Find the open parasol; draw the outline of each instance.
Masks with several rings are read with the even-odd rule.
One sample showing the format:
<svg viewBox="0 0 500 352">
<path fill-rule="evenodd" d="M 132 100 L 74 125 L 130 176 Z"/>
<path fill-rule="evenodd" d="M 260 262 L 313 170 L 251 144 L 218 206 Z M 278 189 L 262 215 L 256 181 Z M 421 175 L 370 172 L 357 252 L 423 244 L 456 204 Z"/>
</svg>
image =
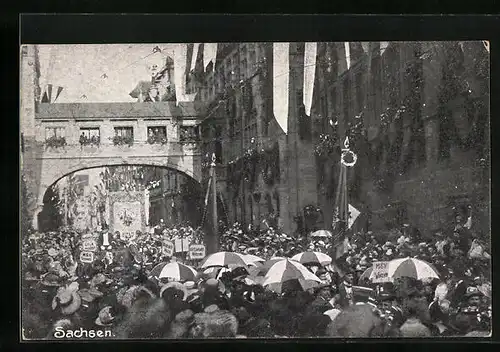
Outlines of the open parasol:
<svg viewBox="0 0 500 352">
<path fill-rule="evenodd" d="M 262 283 L 263 286 L 268 286 L 268 288 L 279 293 L 283 290 L 283 286 L 290 281 L 295 281 L 305 290 L 313 287 L 321 282 L 321 280 L 304 266 L 298 262 L 289 259 L 285 259 L 277 262 L 270 268 L 265 277 L 265 279 Z"/>
<path fill-rule="evenodd" d="M 332 237 L 332 233 L 330 231 L 326 230 L 320 230 L 313 232 L 310 236 L 313 238 L 330 238 Z"/>
<path fill-rule="evenodd" d="M 303 264 L 318 264 L 324 266 L 329 264 L 332 262 L 332 258 L 324 253 L 308 251 L 309 252 L 303 252 L 293 256 L 291 259 L 299 262 Z"/>
<path fill-rule="evenodd" d="M 158 265 L 153 268 L 149 276 L 157 279 L 164 278 L 169 278 L 173 279 L 177 281 L 194 281 L 197 275 L 197 271 L 193 268 L 187 265 L 178 262 L 174 262 L 166 264 L 164 263 Z"/>
<path fill-rule="evenodd" d="M 246 267 L 247 263 L 242 255 L 232 252 L 219 252 L 212 254 L 203 259 L 201 263 L 200 268 L 205 269 L 214 266 L 241 266 Z"/>
</svg>

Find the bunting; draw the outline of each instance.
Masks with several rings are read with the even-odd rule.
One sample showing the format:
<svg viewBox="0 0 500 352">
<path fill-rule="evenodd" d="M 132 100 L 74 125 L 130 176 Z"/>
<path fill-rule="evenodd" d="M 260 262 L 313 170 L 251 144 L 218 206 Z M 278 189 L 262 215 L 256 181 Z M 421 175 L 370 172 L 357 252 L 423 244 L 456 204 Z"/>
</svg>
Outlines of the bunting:
<svg viewBox="0 0 500 352">
<path fill-rule="evenodd" d="M 350 229 L 358 217 L 361 213 L 360 211 L 350 204 L 348 206 L 349 213 L 348 226 L 349 230 Z"/>
<path fill-rule="evenodd" d="M 485 48 L 488 52 L 489 54 L 490 50 L 490 42 L 486 40 L 484 40 L 482 41 Z"/>
<path fill-rule="evenodd" d="M 204 46 L 203 59 L 204 65 L 204 69 L 205 71 L 210 62 L 213 62 L 215 68 L 217 49 L 217 43 L 205 43 Z"/>
<path fill-rule="evenodd" d="M 47 87 L 47 92 L 49 103 L 52 102 L 52 86 L 53 88 L 52 84 L 48 84 Z"/>
<path fill-rule="evenodd" d="M 351 59 L 350 47 L 350 43 L 348 42 L 344 42 L 345 52 L 345 56 L 347 68 L 348 71 L 350 69 Z"/>
<path fill-rule="evenodd" d="M 174 51 L 174 79 L 176 98 L 176 105 L 178 105 L 180 101 L 183 101 L 186 90 L 186 81 L 185 76 L 187 61 L 186 62 L 187 50 L 187 44 L 176 44 Z"/>
<path fill-rule="evenodd" d="M 288 119 L 289 97 L 289 43 L 273 43 L 273 109 L 274 115 L 278 123 L 285 133 L 286 135 L 288 131 Z"/>
<path fill-rule="evenodd" d="M 54 101 L 55 102 L 59 96 L 63 89 L 63 87 L 59 86 L 57 88 L 56 95 Z"/>
<path fill-rule="evenodd" d="M 193 51 L 191 59 L 191 63 L 189 71 L 195 70 L 196 66 L 196 64 L 198 56 L 198 52 L 200 44 L 201 43 L 194 43 L 193 46 Z"/>
<path fill-rule="evenodd" d="M 306 115 L 310 116 L 313 95 L 315 76 L 316 67 L 317 47 L 317 43 L 313 42 L 308 42 L 310 43 L 305 43 L 304 65 L 303 100 Z"/>
</svg>

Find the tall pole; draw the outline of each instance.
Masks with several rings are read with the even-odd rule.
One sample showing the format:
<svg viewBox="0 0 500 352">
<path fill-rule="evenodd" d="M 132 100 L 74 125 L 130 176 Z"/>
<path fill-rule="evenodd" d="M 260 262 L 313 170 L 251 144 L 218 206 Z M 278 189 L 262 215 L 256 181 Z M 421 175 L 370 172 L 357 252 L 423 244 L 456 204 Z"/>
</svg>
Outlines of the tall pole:
<svg viewBox="0 0 500 352">
<path fill-rule="evenodd" d="M 213 242 L 212 247 L 216 253 L 217 252 L 219 243 L 218 238 L 218 225 L 217 202 L 217 192 L 216 181 L 217 183 L 216 176 L 216 158 L 215 153 L 212 153 L 211 173 L 212 181 L 211 186 L 212 190 L 212 209 L 213 235 L 213 239 L 212 237 Z"/>
</svg>

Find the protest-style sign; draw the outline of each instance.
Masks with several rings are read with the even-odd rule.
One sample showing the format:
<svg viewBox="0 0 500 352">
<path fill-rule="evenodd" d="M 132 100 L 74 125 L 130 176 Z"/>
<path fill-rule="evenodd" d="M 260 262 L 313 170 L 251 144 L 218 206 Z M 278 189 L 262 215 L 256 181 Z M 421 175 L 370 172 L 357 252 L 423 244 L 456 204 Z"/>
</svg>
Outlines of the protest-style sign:
<svg viewBox="0 0 500 352">
<path fill-rule="evenodd" d="M 206 249 L 204 245 L 200 244 L 193 244 L 189 246 L 189 258 L 193 260 L 198 260 L 203 259 L 206 255 Z"/>
<path fill-rule="evenodd" d="M 80 261 L 83 263 L 92 263 L 94 260 L 94 253 L 89 251 L 82 251 L 80 254 Z"/>
<path fill-rule="evenodd" d="M 381 283 L 390 281 L 388 274 L 389 262 L 387 261 L 380 261 L 378 262 L 374 262 L 373 265 L 373 270 L 371 276 L 370 274 L 370 279 L 375 283 Z"/>
<path fill-rule="evenodd" d="M 189 244 L 189 240 L 185 238 L 181 239 L 182 238 L 176 238 L 174 239 L 175 243 L 175 251 L 176 253 L 183 252 L 188 252 L 190 243 Z"/>
<path fill-rule="evenodd" d="M 87 239 L 83 241 L 82 246 L 83 251 L 91 251 L 93 252 L 97 250 L 97 245 L 95 241 L 96 240 L 91 239 Z"/>
<path fill-rule="evenodd" d="M 170 241 L 165 241 L 163 245 L 165 255 L 169 257 L 172 257 L 174 253 L 174 243 Z"/>
</svg>

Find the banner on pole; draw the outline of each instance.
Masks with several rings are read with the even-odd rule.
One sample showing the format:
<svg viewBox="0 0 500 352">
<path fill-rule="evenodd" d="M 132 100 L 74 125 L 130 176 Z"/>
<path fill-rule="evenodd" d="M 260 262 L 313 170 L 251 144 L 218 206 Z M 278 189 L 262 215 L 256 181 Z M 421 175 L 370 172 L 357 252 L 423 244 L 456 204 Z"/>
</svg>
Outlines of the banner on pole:
<svg viewBox="0 0 500 352">
<path fill-rule="evenodd" d="M 80 261 L 83 263 L 92 263 L 94 260 L 94 253 L 92 252 L 86 251 L 82 251 L 80 254 Z"/>
<path fill-rule="evenodd" d="M 83 241 L 82 246 L 83 251 L 89 251 L 93 252 L 97 250 L 97 245 L 94 239 L 87 239 Z"/>
<path fill-rule="evenodd" d="M 206 249 L 204 245 L 200 244 L 193 244 L 189 246 L 189 258 L 193 260 L 198 260 L 203 259 L 206 255 Z"/>
<path fill-rule="evenodd" d="M 372 273 L 369 278 L 371 278 L 373 283 L 381 283 L 390 281 L 388 275 L 389 262 L 387 261 L 381 261 L 379 262 L 374 262 L 373 265 L 373 269 Z"/>
<path fill-rule="evenodd" d="M 188 239 L 175 238 L 174 240 L 175 246 L 175 251 L 176 253 L 183 252 L 188 252 L 189 250 L 189 244 L 190 244 Z"/>
<path fill-rule="evenodd" d="M 172 257 L 174 253 L 174 243 L 170 241 L 165 241 L 163 246 L 165 255 L 168 257 Z"/>
</svg>

